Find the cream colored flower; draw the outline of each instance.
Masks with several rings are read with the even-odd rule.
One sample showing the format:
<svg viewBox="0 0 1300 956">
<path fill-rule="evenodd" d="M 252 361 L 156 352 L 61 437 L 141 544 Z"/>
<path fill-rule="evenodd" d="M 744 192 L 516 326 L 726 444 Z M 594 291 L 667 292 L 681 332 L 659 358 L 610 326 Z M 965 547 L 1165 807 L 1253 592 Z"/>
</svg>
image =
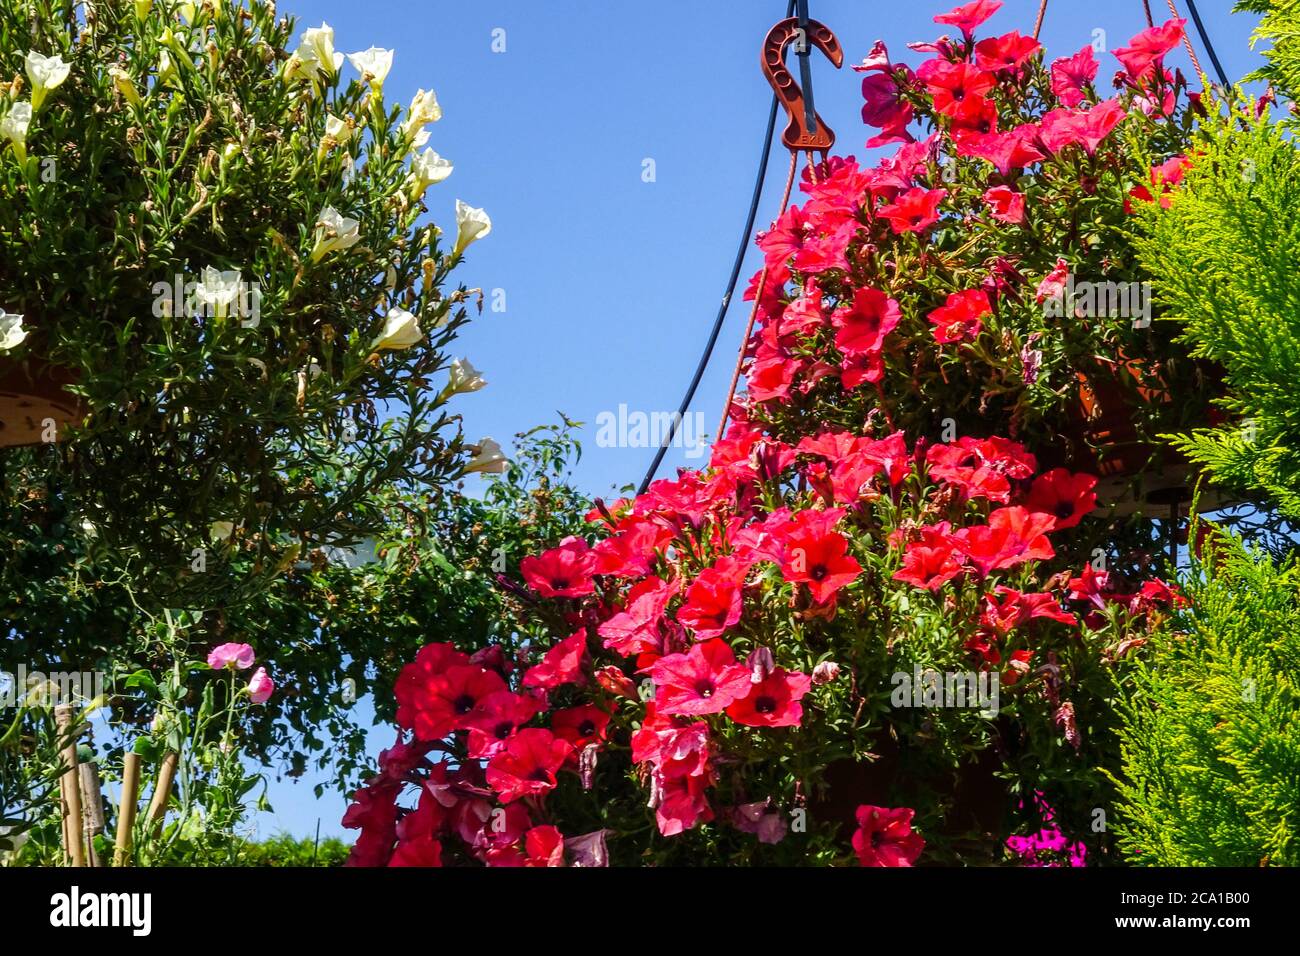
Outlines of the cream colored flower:
<svg viewBox="0 0 1300 956">
<path fill-rule="evenodd" d="M 424 338 L 424 333 L 420 330 L 418 321 L 412 313 L 400 307 L 395 307 L 388 313 L 383 330 L 371 346 L 374 351 L 387 350 L 401 350 L 413 346 Z"/>
<path fill-rule="evenodd" d="M 26 162 L 26 142 L 33 112 L 31 104 L 26 102 L 20 102 L 15 104 L 0 123 L 0 135 L 10 140 L 20 161 Z"/>
<path fill-rule="evenodd" d="M 456 203 L 456 217 L 458 228 L 458 234 L 453 254 L 458 255 L 464 251 L 470 244 L 489 235 L 491 228 L 491 221 L 484 209 L 472 207 L 458 199 Z"/>
<path fill-rule="evenodd" d="M 432 185 L 442 182 L 450 176 L 453 170 L 453 164 L 440 156 L 431 149 L 427 149 L 422 153 L 413 158 L 411 168 L 411 188 L 413 198 L 419 198 Z"/>
<path fill-rule="evenodd" d="M 504 473 L 509 468 L 509 462 L 498 443 L 489 437 L 482 439 L 477 445 L 469 447 L 473 456 L 465 467 L 465 473 L 496 474 Z"/>
<path fill-rule="evenodd" d="M 236 271 L 219 271 L 209 266 L 204 269 L 201 275 L 201 281 L 195 286 L 195 295 L 199 302 L 210 307 L 214 316 L 223 317 L 229 313 L 231 305 L 235 303 L 242 289 L 242 274 Z"/>
<path fill-rule="evenodd" d="M 403 127 L 404 131 L 409 135 L 419 131 L 423 126 L 438 121 L 442 116 L 442 111 L 434 92 L 421 89 L 415 95 L 410 105 L 407 118 Z"/>
<path fill-rule="evenodd" d="M 331 114 L 327 114 L 325 135 L 319 146 L 318 153 L 323 158 L 330 150 L 348 143 L 353 137 L 355 133 L 355 127 L 348 121 Z"/>
<path fill-rule="evenodd" d="M 133 105 L 139 106 L 142 101 L 138 91 L 129 73 L 116 64 L 109 68 L 109 74 L 113 80 L 115 88 L 123 95 L 125 99 Z"/>
<path fill-rule="evenodd" d="M 394 54 L 394 50 L 386 50 L 376 47 L 372 47 L 367 50 L 356 53 L 348 54 L 348 59 L 355 69 L 362 74 L 363 82 L 367 83 L 376 91 L 381 90 L 384 82 L 392 68 Z"/>
<path fill-rule="evenodd" d="M 334 31 L 326 22 L 319 27 L 305 30 L 298 48 L 286 64 L 285 75 L 289 78 L 297 77 L 312 81 L 322 78 L 326 80 L 332 79 L 337 74 L 343 63 L 343 55 L 334 50 Z"/>
<path fill-rule="evenodd" d="M 316 243 L 311 255 L 311 262 L 318 262 L 331 252 L 346 250 L 359 242 L 359 221 L 344 216 L 328 205 L 319 216 L 316 229 Z"/>
<path fill-rule="evenodd" d="M 28 331 L 22 325 L 24 316 L 20 314 L 9 314 L 4 310 L 0 308 L 0 352 L 11 350 L 23 342 L 28 335 Z"/>
<path fill-rule="evenodd" d="M 160 51 L 157 75 L 158 83 L 164 85 L 178 85 L 179 76 L 168 50 L 164 49 Z"/>
<path fill-rule="evenodd" d="M 134 8 L 136 15 L 139 20 L 144 20 L 148 15 L 152 7 L 153 0 L 134 0 Z"/>
<path fill-rule="evenodd" d="M 32 100 L 32 110 L 39 110 L 48 92 L 58 87 L 67 79 L 70 72 L 70 64 L 65 63 L 60 55 L 48 57 L 33 51 L 26 54 L 25 61 L 26 72 L 33 85 Z"/>
<path fill-rule="evenodd" d="M 481 374 L 468 360 L 462 358 L 453 361 L 450 368 L 448 390 L 451 395 L 474 392 L 483 388 L 488 384 Z"/>
</svg>

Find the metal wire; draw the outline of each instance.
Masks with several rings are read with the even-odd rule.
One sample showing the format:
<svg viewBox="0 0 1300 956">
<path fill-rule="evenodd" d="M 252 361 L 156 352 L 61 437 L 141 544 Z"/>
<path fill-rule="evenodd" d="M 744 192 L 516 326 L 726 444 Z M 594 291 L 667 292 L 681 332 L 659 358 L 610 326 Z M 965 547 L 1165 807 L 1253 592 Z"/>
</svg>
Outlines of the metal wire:
<svg viewBox="0 0 1300 956">
<path fill-rule="evenodd" d="M 661 443 L 640 485 L 638 494 L 645 494 L 689 409 L 721 332 L 750 241 L 760 201 L 777 120 L 779 101 L 774 92 L 772 100 L 757 174 L 745 227 L 733 264 L 728 284 L 712 329 L 696 369 L 667 435 Z M 794 14 L 795 0 L 789 0 L 786 19 Z"/>
</svg>

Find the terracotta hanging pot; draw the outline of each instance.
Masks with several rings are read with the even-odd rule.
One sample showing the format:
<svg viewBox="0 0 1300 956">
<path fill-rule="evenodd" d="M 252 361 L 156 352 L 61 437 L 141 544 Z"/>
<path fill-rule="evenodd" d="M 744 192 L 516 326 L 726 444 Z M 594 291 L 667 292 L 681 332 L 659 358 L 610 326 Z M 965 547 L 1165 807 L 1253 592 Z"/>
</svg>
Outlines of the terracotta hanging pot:
<svg viewBox="0 0 1300 956">
<path fill-rule="evenodd" d="M 1177 398 L 1158 365 L 1122 356 L 1116 363 L 1077 372 L 1077 400 L 1070 410 L 1070 422 L 1064 432 L 1066 450 L 1060 456 L 1048 456 L 1050 466 L 1062 465 L 1098 476 L 1098 502 L 1120 516 L 1138 513 L 1162 514 L 1171 508 L 1191 502 L 1198 475 L 1196 468 L 1168 443 L 1146 439 L 1138 431 L 1136 402 L 1167 413 L 1168 431 L 1174 432 L 1220 424 L 1225 416 L 1207 400 L 1198 401 L 1196 407 L 1175 407 Z M 1228 500 L 1207 486 L 1202 492 L 1200 507 L 1203 512 L 1225 506 Z M 1223 393 L 1221 370 L 1204 363 L 1199 366 L 1214 395 Z"/>
<path fill-rule="evenodd" d="M 16 360 L 0 357 L 0 447 L 26 446 L 61 440 L 67 425 L 81 420 L 85 413 L 80 401 L 65 388 L 76 380 L 69 370 L 33 359 Z"/>
</svg>

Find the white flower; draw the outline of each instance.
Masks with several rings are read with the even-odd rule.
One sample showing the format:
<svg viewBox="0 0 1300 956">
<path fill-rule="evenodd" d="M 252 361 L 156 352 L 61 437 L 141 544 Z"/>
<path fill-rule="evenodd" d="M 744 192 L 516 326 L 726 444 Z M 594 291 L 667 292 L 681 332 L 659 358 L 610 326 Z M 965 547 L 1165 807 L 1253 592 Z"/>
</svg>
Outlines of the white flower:
<svg viewBox="0 0 1300 956">
<path fill-rule="evenodd" d="M 60 55 L 48 57 L 33 51 L 26 54 L 25 61 L 26 72 L 33 85 L 32 108 L 38 111 L 49 91 L 56 88 L 66 80 L 70 71 L 70 64 L 65 63 Z"/>
<path fill-rule="evenodd" d="M 412 138 L 411 148 L 410 152 L 412 155 L 416 154 L 426 146 L 431 137 L 430 132 L 426 129 L 420 129 Z"/>
<path fill-rule="evenodd" d="M 304 49 L 310 52 L 315 62 L 331 74 L 336 73 L 341 67 L 344 59 L 342 54 L 335 51 L 334 44 L 334 31 L 328 24 L 323 22 L 321 27 L 308 29 L 304 32 L 300 52 Z"/>
<path fill-rule="evenodd" d="M 344 216 L 331 206 L 326 206 L 318 218 L 316 233 L 316 244 L 311 254 L 311 261 L 318 262 L 331 252 L 345 250 L 359 242 L 359 221 Z"/>
<path fill-rule="evenodd" d="M 227 521 L 215 521 L 210 526 L 210 539 L 215 542 L 224 542 L 229 540 L 234 530 L 234 523 Z"/>
<path fill-rule="evenodd" d="M 395 307 L 388 313 L 383 330 L 372 345 L 372 350 L 399 350 L 407 348 L 421 341 L 424 336 L 414 315 L 401 307 Z"/>
<path fill-rule="evenodd" d="M 372 47 L 367 50 L 356 53 L 348 54 L 348 59 L 356 70 L 362 74 L 363 81 L 370 84 L 373 89 L 380 90 L 392 67 L 394 54 L 394 50 L 386 50 L 376 47 Z"/>
<path fill-rule="evenodd" d="M 450 176 L 453 170 L 453 164 L 440 156 L 432 149 L 427 149 L 412 160 L 411 175 L 413 196 L 417 198 L 425 192 L 429 186 L 442 182 Z"/>
<path fill-rule="evenodd" d="M 0 352 L 11 350 L 23 342 L 29 331 L 22 327 L 23 314 L 9 314 L 4 310 L 0 308 Z"/>
<path fill-rule="evenodd" d="M 450 368 L 448 389 L 451 395 L 473 392 L 481 389 L 488 384 L 482 377 L 481 373 L 465 358 L 453 360 Z"/>
<path fill-rule="evenodd" d="M 318 154 L 322 158 L 332 149 L 345 144 L 351 140 L 355 133 L 355 128 L 351 123 L 332 114 L 327 114 L 325 136 L 319 145 Z"/>
<path fill-rule="evenodd" d="M 471 446 L 472 457 L 465 467 L 465 473 L 498 474 L 504 473 L 509 468 L 509 463 L 499 444 L 489 437 L 483 439 L 475 446 Z"/>
<path fill-rule="evenodd" d="M 0 135 L 10 140 L 13 144 L 14 149 L 20 160 L 25 161 L 26 157 L 25 145 L 33 113 L 31 103 L 21 102 L 15 104 L 0 123 Z"/>
<path fill-rule="evenodd" d="M 178 79 L 178 75 L 169 53 L 165 48 L 160 52 L 157 76 L 158 83 L 165 85 L 171 85 L 176 83 Z"/>
<path fill-rule="evenodd" d="M 434 92 L 421 89 L 415 94 L 408 111 L 408 116 L 403 128 L 409 135 L 430 123 L 437 122 L 443 114 Z"/>
<path fill-rule="evenodd" d="M 242 274 L 236 271 L 219 271 L 210 266 L 203 269 L 201 281 L 195 286 L 195 295 L 199 302 L 212 308 L 212 314 L 221 317 L 227 314 L 232 303 L 236 301 L 242 289 Z"/>
<path fill-rule="evenodd" d="M 130 103 L 137 106 L 141 104 L 141 98 L 130 74 L 119 66 L 114 65 L 109 68 L 109 74 L 112 78 L 115 87 L 124 97 Z"/>
<path fill-rule="evenodd" d="M 472 207 L 458 199 L 456 203 L 456 217 L 458 228 L 458 234 L 453 254 L 458 255 L 473 242 L 485 237 L 491 232 L 491 221 L 484 209 Z"/>
</svg>

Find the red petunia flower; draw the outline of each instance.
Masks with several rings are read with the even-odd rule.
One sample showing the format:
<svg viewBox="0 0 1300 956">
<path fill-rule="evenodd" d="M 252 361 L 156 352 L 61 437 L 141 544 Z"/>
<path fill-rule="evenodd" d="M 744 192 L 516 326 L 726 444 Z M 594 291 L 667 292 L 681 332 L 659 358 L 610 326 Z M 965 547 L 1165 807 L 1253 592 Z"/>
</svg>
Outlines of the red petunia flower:
<svg viewBox="0 0 1300 956">
<path fill-rule="evenodd" d="M 586 682 L 584 667 L 588 660 L 587 649 L 587 632 L 584 628 L 558 643 L 545 653 L 541 662 L 526 671 L 523 678 L 523 686 L 543 690 L 550 690 L 566 684 L 582 684 Z"/>
<path fill-rule="evenodd" d="M 781 568 L 784 579 L 792 583 L 806 583 L 816 604 L 827 604 L 842 587 L 854 582 L 861 571 L 861 567 L 855 559 L 847 554 L 848 542 L 844 536 L 835 532 L 818 533 L 814 531 L 795 534 L 787 539 L 784 558 Z"/>
<path fill-rule="evenodd" d="M 1128 114 L 1124 106 L 1115 98 L 1101 102 L 1088 110 L 1056 109 L 1043 116 L 1041 123 L 1041 141 L 1051 154 L 1058 153 L 1068 145 L 1081 144 L 1089 156 L 1094 155 L 1098 146 Z"/>
<path fill-rule="evenodd" d="M 909 190 L 901 195 L 895 203 L 881 207 L 878 213 L 880 217 L 889 220 L 894 233 L 921 232 L 933 225 L 940 217 L 938 209 L 939 203 L 948 195 L 945 189 L 927 189 L 918 187 Z"/>
<path fill-rule="evenodd" d="M 686 717 L 660 713 L 653 699 L 646 704 L 646 713 L 639 729 L 633 733 L 631 740 L 633 763 L 650 762 L 664 779 L 684 775 L 703 776 L 708 774 L 711 755 L 708 725 L 702 721 L 693 721 Z"/>
<path fill-rule="evenodd" d="M 1065 259 L 1059 257 L 1053 269 L 1039 284 L 1036 290 L 1036 301 L 1040 304 L 1049 299 L 1058 299 L 1064 296 L 1069 279 L 1070 269 Z"/>
<path fill-rule="evenodd" d="M 567 741 L 578 751 L 591 744 L 599 744 L 604 742 L 607 727 L 611 719 L 609 714 L 594 705 L 588 704 L 556 711 L 553 715 L 551 724 L 553 732 L 560 738 Z"/>
<path fill-rule="evenodd" d="M 467 722 L 469 727 L 467 755 L 473 759 L 489 759 L 497 754 L 521 726 L 536 716 L 543 704 L 535 698 L 504 690 L 491 694 L 482 700 Z"/>
<path fill-rule="evenodd" d="M 563 867 L 565 863 L 564 858 L 565 840 L 562 833 L 555 826 L 545 825 L 531 828 L 525 836 L 524 845 L 527 867 Z"/>
<path fill-rule="evenodd" d="M 1160 25 L 1148 28 L 1132 38 L 1128 46 L 1115 49 L 1113 53 L 1123 66 L 1128 76 L 1135 84 L 1139 84 L 1151 74 L 1159 62 L 1182 41 L 1186 21 L 1182 19 L 1172 19 Z"/>
<path fill-rule="evenodd" d="M 951 543 L 941 542 L 933 546 L 920 543 L 913 544 L 907 549 L 902 566 L 893 576 L 895 580 L 934 592 L 939 590 L 944 584 L 960 575 L 966 570 L 959 555 Z"/>
<path fill-rule="evenodd" d="M 1097 478 L 1086 474 L 1072 474 L 1064 468 L 1057 468 L 1035 479 L 1023 503 L 1029 511 L 1049 515 L 1053 520 L 1052 530 L 1060 530 L 1077 526 L 1087 514 L 1091 513 L 1097 507 L 1097 497 L 1094 490 L 1097 484 Z"/>
<path fill-rule="evenodd" d="M 994 218 L 1007 223 L 1018 224 L 1023 222 L 1025 217 L 1025 198 L 1023 194 L 1017 192 L 1006 186 L 995 186 L 984 192 L 983 199 L 990 207 Z"/>
<path fill-rule="evenodd" d="M 966 38 L 970 38 L 974 31 L 1002 7 L 1002 0 L 975 0 L 959 6 L 946 13 L 937 15 L 932 19 L 935 23 L 959 27 Z"/>
<path fill-rule="evenodd" d="M 993 594 L 985 594 L 985 608 L 981 620 L 982 625 L 991 628 L 1002 636 L 1033 619 L 1042 618 L 1070 625 L 1076 625 L 1075 618 L 1063 609 L 1052 595 L 1039 593 L 1026 594 L 1004 586 L 998 586 Z"/>
<path fill-rule="evenodd" d="M 544 598 L 568 597 L 575 598 L 594 593 L 594 584 L 592 579 L 596 558 L 585 541 L 575 536 L 566 537 L 557 547 L 544 552 L 541 556 L 527 556 L 520 562 L 520 569 L 528 585 Z"/>
<path fill-rule="evenodd" d="M 1012 31 L 999 37 L 988 37 L 975 45 L 976 65 L 982 70 L 993 72 L 1017 72 L 1023 64 L 1042 48 L 1035 38 L 1023 36 L 1017 31 Z"/>
<path fill-rule="evenodd" d="M 666 714 L 701 715 L 721 712 L 733 702 L 749 692 L 749 669 L 736 662 L 731 647 L 717 638 L 695 644 L 688 652 L 668 655 L 659 659 L 647 669 L 656 686 L 656 702 L 660 711 Z"/>
<path fill-rule="evenodd" d="M 713 813 L 708 803 L 706 793 L 710 780 L 704 776 L 684 775 L 670 778 L 658 779 L 654 786 L 656 821 L 660 832 L 664 837 L 677 835 L 690 829 L 701 822 L 707 822 L 713 819 Z"/>
<path fill-rule="evenodd" d="M 985 577 L 994 570 L 1008 568 L 1030 560 L 1048 560 L 1056 555 L 1046 536 L 1054 521 L 1050 516 L 1028 512 L 1024 507 L 1015 506 L 999 509 L 991 514 L 987 525 L 963 528 L 953 534 L 953 541 Z"/>
<path fill-rule="evenodd" d="M 469 656 L 459 651 L 451 643 L 431 643 L 420 649 L 413 662 L 403 667 L 396 681 L 394 690 L 397 703 L 396 721 L 398 725 L 407 729 L 413 729 L 417 707 L 416 702 L 432 679 L 444 673 L 453 666 L 467 666 L 470 662 Z"/>
<path fill-rule="evenodd" d="M 1183 182 L 1186 171 L 1191 167 L 1191 160 L 1185 156 L 1176 156 L 1152 168 L 1150 175 L 1151 187 L 1138 186 L 1131 190 L 1125 201 L 1124 208 L 1126 213 L 1132 215 L 1135 211 L 1133 200 L 1148 202 L 1156 201 L 1156 197 L 1151 190 L 1156 190 L 1161 208 L 1168 209 L 1172 204 L 1172 190 Z"/>
<path fill-rule="evenodd" d="M 388 863 L 388 867 L 441 867 L 441 843 L 431 835 L 425 834 L 399 843 Z"/>
<path fill-rule="evenodd" d="M 701 572 L 687 590 L 685 602 L 678 610 L 677 618 L 680 623 L 692 629 L 697 640 L 705 640 L 719 636 L 740 621 L 743 599 L 743 581 L 747 567 L 732 557 L 723 557 Z"/>
<path fill-rule="evenodd" d="M 987 294 L 980 288 L 950 294 L 944 305 L 930 312 L 927 319 L 935 326 L 933 333 L 935 340 L 941 344 L 971 341 L 978 337 L 982 329 L 982 317 L 993 312 Z"/>
<path fill-rule="evenodd" d="M 469 729 L 476 717 L 481 716 L 484 701 L 500 691 L 507 690 L 506 682 L 497 671 L 474 665 L 452 666 L 444 673 L 432 678 L 414 694 L 411 702 L 413 715 L 412 728 L 419 739 L 429 741 L 440 740 L 453 730 Z"/>
<path fill-rule="evenodd" d="M 660 628 L 668 602 L 678 593 L 678 582 L 669 583 L 657 577 L 650 577 L 638 583 L 628 592 L 625 609 L 613 615 L 597 628 L 605 647 L 625 656 L 632 656 L 650 652 L 659 652 L 663 646 Z"/>
<path fill-rule="evenodd" d="M 952 63 L 939 61 L 939 65 L 924 75 L 927 88 L 933 98 L 934 107 L 937 112 L 951 117 L 956 116 L 972 103 L 981 104 L 985 95 L 996 85 L 996 78 L 990 73 L 981 70 L 967 63 Z"/>
<path fill-rule="evenodd" d="M 1015 129 L 1000 133 L 995 132 L 981 133 L 971 129 L 954 129 L 953 137 L 958 155 L 978 157 L 992 163 L 1003 176 L 1010 175 L 1011 169 L 1020 169 L 1044 158 L 1044 154 L 1035 146 L 1041 131 L 1036 124 L 1024 124 Z"/>
<path fill-rule="evenodd" d="M 1051 65 L 1051 90 L 1065 107 L 1074 108 L 1084 101 L 1085 97 L 1083 87 L 1095 80 L 1099 67 L 1091 45 L 1086 45 L 1077 53 L 1069 57 L 1057 58 Z"/>
<path fill-rule="evenodd" d="M 863 866 L 882 867 L 910 867 L 922 853 L 926 842 L 910 828 L 914 810 L 904 808 L 887 808 L 865 805 L 857 808 L 856 817 L 859 826 L 852 839 L 852 844 Z"/>
<path fill-rule="evenodd" d="M 760 682 L 752 684 L 748 695 L 732 703 L 726 710 L 726 714 L 734 721 L 746 726 L 767 727 L 800 726 L 802 714 L 801 700 L 811 686 L 811 679 L 808 675 L 796 672 L 790 673 L 779 667 L 773 669 Z"/>
<path fill-rule="evenodd" d="M 555 787 L 557 773 L 573 753 L 573 746 L 566 741 L 558 738 L 550 731 L 540 728 L 530 728 L 519 731 L 487 765 L 486 778 L 488 785 L 496 791 L 502 803 L 511 803 L 524 797 L 544 794 Z"/>
<path fill-rule="evenodd" d="M 836 310 L 832 318 L 833 323 L 837 331 L 835 340 L 837 348 L 846 356 L 877 353 L 882 349 L 885 337 L 898 325 L 901 315 L 899 304 L 879 290 L 868 287 L 856 289 L 851 305 L 847 304 Z"/>
</svg>

